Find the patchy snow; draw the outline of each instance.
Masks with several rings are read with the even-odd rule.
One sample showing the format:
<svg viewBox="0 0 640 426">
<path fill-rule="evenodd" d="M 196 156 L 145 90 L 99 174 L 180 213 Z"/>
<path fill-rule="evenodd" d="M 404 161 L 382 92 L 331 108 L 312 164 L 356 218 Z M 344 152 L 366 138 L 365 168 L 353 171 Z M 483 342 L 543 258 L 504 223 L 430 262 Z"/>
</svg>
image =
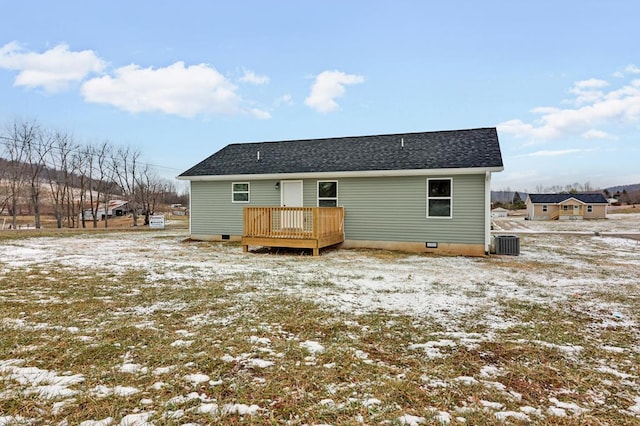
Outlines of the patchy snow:
<svg viewBox="0 0 640 426">
<path fill-rule="evenodd" d="M 503 412 L 496 412 L 495 415 L 496 418 L 501 421 L 505 421 L 511 418 L 522 421 L 531 421 L 530 417 L 526 414 L 522 412 L 509 411 L 505 411 Z"/>
<path fill-rule="evenodd" d="M 197 385 L 201 383 L 207 382 L 211 379 L 208 375 L 204 374 L 192 374 L 184 376 L 184 379 L 194 384 L 195 385 Z"/>
<path fill-rule="evenodd" d="M 425 352 L 426 356 L 430 358 L 439 358 L 444 356 L 439 348 L 448 347 L 454 347 L 458 345 L 452 340 L 447 339 L 443 339 L 438 341 L 430 341 L 425 343 L 417 344 L 411 344 L 407 347 L 411 350 L 421 349 Z"/>
<path fill-rule="evenodd" d="M 108 426 L 112 424 L 113 424 L 114 419 L 111 417 L 107 417 L 107 418 L 100 420 L 89 420 L 79 423 L 79 426 Z"/>
<path fill-rule="evenodd" d="M 635 405 L 628 407 L 628 410 L 631 412 L 640 416 L 640 396 L 634 398 Z"/>
<path fill-rule="evenodd" d="M 148 368 L 136 363 L 124 363 L 119 369 L 120 372 L 129 373 L 138 373 L 145 374 L 148 372 Z"/>
<path fill-rule="evenodd" d="M 165 367 L 157 367 L 157 368 L 153 370 L 153 374 L 156 375 L 160 375 L 167 374 L 174 370 L 177 367 L 175 366 L 167 366 Z"/>
<path fill-rule="evenodd" d="M 487 365 L 489 366 L 483 366 L 480 371 L 480 377 L 487 378 L 493 378 L 498 376 L 501 375 L 501 371 L 498 367 L 491 365 Z"/>
<path fill-rule="evenodd" d="M 579 415 L 587 412 L 591 410 L 587 409 L 586 409 L 582 407 L 581 407 L 574 403 L 569 403 L 560 401 L 556 398 L 551 397 L 553 398 L 549 398 L 549 401 L 553 403 L 555 407 L 566 410 L 569 410 L 574 413 Z"/>
<path fill-rule="evenodd" d="M 315 341 L 305 341 L 300 343 L 300 346 L 305 349 L 309 352 L 313 354 L 322 353 L 325 349 L 323 345 Z"/>
<path fill-rule="evenodd" d="M 237 414 L 242 416 L 247 415 L 252 416 L 263 410 L 262 408 L 257 405 L 251 404 L 253 405 L 239 404 L 225 404 L 222 408 L 222 414 Z"/>
<path fill-rule="evenodd" d="M 520 256 L 497 256 L 485 258 L 446 257 L 343 250 L 325 251 L 321 257 L 275 255 L 267 253 L 242 253 L 238 246 L 221 244 L 181 244 L 185 232 L 139 233 L 112 233 L 99 235 L 101 254 L 98 266 L 93 251 L 96 236 L 82 235 L 61 238 L 35 238 L 7 241 L 0 253 L 0 276 L 7 276 L 16 268 L 30 268 L 39 280 L 54 280 L 57 269 L 81 271 L 107 269 L 115 284 L 122 273 L 143 271 L 142 287 L 170 283 L 178 288 L 202 281 L 217 280 L 230 289 L 249 282 L 255 294 L 288 294 L 326 304 L 329 308 L 357 314 L 384 311 L 430 320 L 440 331 L 422 340 L 401 342 L 401 346 L 437 363 L 461 350 L 472 350 L 484 342 L 491 342 L 498 333 L 513 326 L 532 326 L 505 314 L 505 302 L 562 305 L 586 315 L 597 332 L 635 332 L 638 314 L 626 306 L 623 297 L 604 300 L 594 297 L 598 292 L 623 293 L 626 286 L 636 286 L 640 270 L 640 242 L 613 236 L 614 232 L 637 232 L 640 217 L 612 217 L 610 221 L 556 224 L 525 222 Z M 46 366 L 21 359 L 22 352 L 14 352 L 0 363 L 0 383 L 6 383 L 58 410 L 64 408 L 65 401 L 50 401 L 78 396 L 81 391 L 96 399 L 112 396 L 141 398 L 138 406 L 119 420 L 110 417 L 82 422 L 85 426 L 130 425 L 149 425 L 154 412 L 149 409 L 174 405 L 160 417 L 166 422 L 175 422 L 192 411 L 213 416 L 255 416 L 273 408 L 208 399 L 204 394 L 173 395 L 160 401 L 159 396 L 175 391 L 175 379 L 187 381 L 177 388 L 202 391 L 210 386 L 236 386 L 227 379 L 215 381 L 201 371 L 217 374 L 196 362 L 209 354 L 204 350 L 189 365 L 188 375 L 174 373 L 178 366 L 144 365 L 139 358 L 124 356 L 110 370 L 128 374 L 133 381 L 150 372 L 163 380 L 141 389 L 112 382 L 87 388 L 84 375 L 42 369 Z M 549 402 L 539 407 L 523 406 L 511 412 L 512 405 L 531 401 L 501 382 L 505 369 L 489 357 L 480 369 L 452 379 L 422 375 L 420 388 L 428 393 L 452 387 L 464 394 L 464 386 L 478 385 L 501 392 L 499 402 L 475 399 L 470 410 L 487 410 L 500 422 L 535 421 L 546 416 L 579 416 L 592 411 L 609 397 L 597 392 L 576 404 L 568 392 L 545 395 Z M 301 363 L 335 375 L 336 363 L 323 357 L 331 352 L 333 342 L 321 334 L 303 336 L 271 335 L 266 324 L 250 330 L 250 350 L 223 346 L 221 361 L 237 363 L 233 367 L 260 376 L 279 369 L 281 356 L 271 349 L 274 339 L 290 339 L 307 352 Z M 596 342 L 608 354 L 594 370 L 607 376 L 609 387 L 627 389 L 630 395 L 637 395 L 638 369 L 627 362 L 640 352 L 637 342 L 629 345 L 615 340 Z M 62 325 L 48 319 L 44 322 L 30 321 L 27 315 L 1 319 L 3 327 L 11 330 L 72 335 L 78 345 L 97 345 L 102 330 L 93 324 L 78 322 Z M 106 296 L 100 299 L 113 308 L 112 315 L 132 318 L 131 326 L 141 330 L 162 330 L 162 325 L 150 319 L 151 315 L 171 315 L 187 309 L 187 303 L 176 300 L 145 300 L 134 306 L 121 308 L 112 303 L 117 299 Z M 170 332 L 167 344 L 175 351 L 185 350 L 198 341 L 199 327 L 233 323 L 233 318 L 213 319 L 204 313 L 185 318 L 181 329 Z M 573 362 L 589 356 L 589 348 L 542 336 L 535 340 L 508 340 L 508 344 L 531 344 L 556 351 Z M 331 397 L 318 401 L 323 410 L 340 409 L 347 404 L 360 404 L 372 411 L 393 401 L 382 401 L 368 394 L 340 400 L 341 386 L 326 386 Z M 408 413 L 392 420 L 404 425 L 465 421 L 433 408 L 430 419 Z M 354 365 L 379 362 L 373 349 L 346 348 Z M 627 404 L 618 406 L 630 416 L 640 416 L 640 396 L 627 396 Z M 65 303 L 63 295 L 33 294 L 40 306 Z M 0 424 L 38 423 L 29 419 L 0 415 Z M 544 234 L 551 228 L 559 232 L 577 232 L 579 224 L 587 227 L 587 235 Z M 403 412 L 424 414 L 425 407 L 402 407 Z M 468 332 L 462 325 L 473 317 L 475 333 Z M 141 291 L 128 289 L 125 297 L 135 301 Z M 21 302 L 0 290 L 0 301 Z M 268 383 L 268 378 L 251 377 L 252 383 Z M 346 321 L 345 327 L 362 328 L 356 321 Z M 346 332 L 344 338 L 357 341 L 357 333 Z M 123 342 L 112 346 L 129 350 Z M 144 247 L 146 250 L 122 249 L 128 247 Z M 13 389 L 0 393 L 5 399 Z M 404 381 L 404 373 L 392 376 Z"/>
<path fill-rule="evenodd" d="M 107 397 L 111 395 L 122 396 L 124 397 L 133 395 L 139 392 L 137 388 L 129 386 L 125 386 L 117 385 L 113 388 L 103 385 L 97 385 L 92 389 L 88 392 L 99 398 L 103 398 Z"/>
<path fill-rule="evenodd" d="M 627 350 L 624 348 L 615 346 L 607 345 L 602 345 L 601 348 L 610 352 L 617 353 L 623 353 Z"/>
<path fill-rule="evenodd" d="M 30 394 L 34 394 L 46 399 L 53 399 L 70 397 L 79 393 L 78 391 L 70 388 L 70 387 L 84 382 L 84 376 L 79 374 L 73 375 L 60 375 L 55 372 L 42 369 L 35 367 L 24 367 L 18 366 L 24 362 L 18 359 L 12 359 L 10 360 L 0 360 L 0 379 L 13 381 L 26 386 L 25 393 Z"/>
<path fill-rule="evenodd" d="M 171 347 L 186 347 L 190 346 L 195 342 L 192 340 L 186 340 L 178 339 L 170 344 Z"/>
<path fill-rule="evenodd" d="M 479 402 L 483 407 L 497 409 L 495 410 L 500 410 L 504 408 L 504 404 L 497 402 L 488 401 L 484 400 L 480 400 Z"/>
<path fill-rule="evenodd" d="M 537 408 L 529 406 L 523 406 L 519 408 L 521 412 L 522 412 L 529 415 L 534 415 L 540 417 L 543 415 L 541 408 Z"/>
<path fill-rule="evenodd" d="M 423 417 L 406 414 L 398 418 L 399 423 L 403 425 L 413 426 L 417 426 L 425 422 L 427 420 Z"/>
<path fill-rule="evenodd" d="M 118 426 L 152 426 L 153 424 L 147 421 L 153 416 L 154 412 L 144 412 L 142 413 L 130 414 L 123 417 Z"/>
<path fill-rule="evenodd" d="M 450 414 L 448 412 L 440 411 L 435 417 L 435 419 L 438 423 L 443 424 L 448 424 L 450 423 L 452 418 Z"/>
<path fill-rule="evenodd" d="M 617 370 L 609 366 L 604 366 L 604 365 L 596 368 L 597 371 L 615 376 L 619 378 L 627 379 L 628 378 L 632 378 L 636 376 L 634 376 L 630 374 L 620 372 Z"/>
<path fill-rule="evenodd" d="M 377 405 L 382 404 L 382 401 L 376 398 L 370 398 L 366 399 L 362 402 L 363 406 L 368 407 L 374 406 Z"/>
<path fill-rule="evenodd" d="M 271 344 L 271 340 L 270 339 L 265 337 L 252 336 L 249 338 L 249 342 L 253 344 L 269 346 Z"/>
<path fill-rule="evenodd" d="M 101 264 L 115 274 L 142 267 L 147 270 L 147 280 L 177 281 L 213 278 L 232 278 L 240 274 L 248 276 L 255 272 L 264 278 L 254 283 L 259 287 L 278 288 L 282 291 L 323 301 L 339 309 L 359 313 L 380 309 L 433 318 L 438 323 L 455 327 L 460 317 L 481 313 L 489 330 L 508 327 L 512 320 L 501 317 L 501 308 L 493 301 L 513 298 L 540 303 L 559 303 L 601 284 L 601 266 L 590 261 L 600 248 L 593 249 L 593 245 L 616 246 L 615 250 L 606 251 L 611 265 L 640 263 L 639 246 L 637 241 L 611 237 L 583 237 L 585 244 L 574 244 L 574 251 L 584 250 L 584 256 L 562 256 L 555 250 L 563 247 L 563 241 L 552 235 L 537 235 L 534 242 L 523 238 L 521 257 L 474 258 L 413 255 L 399 256 L 391 261 L 368 256 L 359 251 L 328 251 L 319 258 L 292 256 L 281 256 L 276 259 L 270 254 L 244 254 L 235 246 L 220 244 L 202 249 L 178 242 L 185 234 L 174 231 L 166 231 L 163 238 L 152 238 L 156 234 L 140 233 L 126 234 L 116 233 L 100 236 Z M 75 269 L 96 268 L 92 251 L 93 237 L 89 235 L 64 239 L 63 245 L 58 238 L 39 238 L 9 241 L 10 250 L 0 251 L 0 261 L 6 268 L 35 265 L 45 267 L 48 262 Z M 526 270 L 513 270 L 513 262 L 533 262 L 570 267 L 573 273 L 564 275 L 554 273 L 552 277 L 527 274 Z M 185 308 L 184 304 L 161 301 L 136 307 L 133 314 L 147 316 L 156 312 L 175 312 Z M 629 283 L 631 275 L 619 274 L 607 276 L 610 287 Z M 121 249 L 124 237 L 134 246 L 149 248 L 141 252 Z M 311 281 L 331 281 L 332 286 L 306 286 Z M 635 326 L 633 319 L 625 318 L 620 326 Z M 528 221 L 526 225 L 538 228 L 545 225 Z M 613 307 L 610 312 L 624 312 Z M 278 285 L 284 279 L 287 285 Z M 630 223 L 616 219 L 617 223 Z M 620 322 L 611 316 L 610 321 Z"/>
<path fill-rule="evenodd" d="M 261 369 L 270 367 L 274 365 L 275 364 L 273 361 L 265 360 L 254 358 L 247 360 L 247 365 L 254 368 L 259 368 Z"/>
<path fill-rule="evenodd" d="M 460 376 L 453 379 L 453 380 L 460 383 L 464 385 L 470 385 L 477 384 L 478 380 L 473 377 L 469 376 Z"/>
</svg>

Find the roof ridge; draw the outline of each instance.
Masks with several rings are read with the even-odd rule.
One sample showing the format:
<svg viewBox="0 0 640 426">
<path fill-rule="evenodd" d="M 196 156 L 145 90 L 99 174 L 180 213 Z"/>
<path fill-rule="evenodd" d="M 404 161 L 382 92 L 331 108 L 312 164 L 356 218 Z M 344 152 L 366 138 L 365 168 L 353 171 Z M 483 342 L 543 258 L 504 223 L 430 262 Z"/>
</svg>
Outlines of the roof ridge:
<svg viewBox="0 0 640 426">
<path fill-rule="evenodd" d="M 454 133 L 485 130 L 495 130 L 497 133 L 497 127 L 480 127 L 478 128 L 470 128 L 457 130 L 453 129 L 433 131 L 389 133 L 366 135 L 337 136 L 329 137 L 308 138 L 300 139 L 289 139 L 265 141 L 241 142 L 233 142 L 225 146 L 246 145 L 275 144 L 280 143 L 298 142 L 317 141 L 323 141 L 347 139 L 369 138 L 397 136 L 405 136 L 444 133 Z"/>
</svg>

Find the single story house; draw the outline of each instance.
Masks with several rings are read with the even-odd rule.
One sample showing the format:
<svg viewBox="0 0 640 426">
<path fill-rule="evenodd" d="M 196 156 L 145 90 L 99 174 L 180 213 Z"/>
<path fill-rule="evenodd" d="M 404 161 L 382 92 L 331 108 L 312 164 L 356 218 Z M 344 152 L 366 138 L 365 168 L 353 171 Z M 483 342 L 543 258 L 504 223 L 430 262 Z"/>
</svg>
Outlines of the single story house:
<svg viewBox="0 0 640 426">
<path fill-rule="evenodd" d="M 567 193 L 565 194 L 529 194 L 525 202 L 527 209 L 526 219 L 531 220 L 571 220 L 594 219 L 606 219 L 608 201 L 602 193 L 593 193 L 573 194 Z"/>
<path fill-rule="evenodd" d="M 496 128 L 461 130 L 251 143 L 230 144 L 181 174 L 177 178 L 190 181 L 190 235 L 195 240 L 240 240 L 246 252 L 250 246 L 310 247 L 316 256 L 322 247 L 339 243 L 343 248 L 376 248 L 472 255 L 488 255 L 490 247 L 490 190 L 492 173 L 503 171 L 503 164 Z"/>
<path fill-rule="evenodd" d="M 501 218 L 508 217 L 508 210 L 501 207 L 498 207 L 491 210 L 491 217 L 494 218 Z"/>
</svg>

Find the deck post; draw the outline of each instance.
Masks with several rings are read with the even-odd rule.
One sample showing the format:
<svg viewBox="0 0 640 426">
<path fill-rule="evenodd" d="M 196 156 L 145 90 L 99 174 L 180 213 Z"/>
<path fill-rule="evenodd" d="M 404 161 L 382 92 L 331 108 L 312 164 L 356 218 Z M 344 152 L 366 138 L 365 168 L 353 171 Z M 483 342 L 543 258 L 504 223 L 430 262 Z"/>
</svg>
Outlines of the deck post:
<svg viewBox="0 0 640 426">
<path fill-rule="evenodd" d="M 313 208 L 315 209 L 312 209 L 312 236 L 314 239 L 318 239 L 319 221 L 319 211 L 317 208 Z"/>
</svg>

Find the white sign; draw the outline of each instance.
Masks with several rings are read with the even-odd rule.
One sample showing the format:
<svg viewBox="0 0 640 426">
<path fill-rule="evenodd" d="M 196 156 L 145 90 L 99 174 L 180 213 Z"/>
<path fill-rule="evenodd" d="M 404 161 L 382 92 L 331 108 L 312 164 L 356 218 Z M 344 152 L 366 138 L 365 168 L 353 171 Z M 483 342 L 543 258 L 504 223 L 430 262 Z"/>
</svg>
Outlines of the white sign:
<svg viewBox="0 0 640 426">
<path fill-rule="evenodd" d="M 165 219 L 164 215 L 151 215 L 149 221 L 149 226 L 150 228 L 163 229 L 165 228 Z"/>
</svg>

